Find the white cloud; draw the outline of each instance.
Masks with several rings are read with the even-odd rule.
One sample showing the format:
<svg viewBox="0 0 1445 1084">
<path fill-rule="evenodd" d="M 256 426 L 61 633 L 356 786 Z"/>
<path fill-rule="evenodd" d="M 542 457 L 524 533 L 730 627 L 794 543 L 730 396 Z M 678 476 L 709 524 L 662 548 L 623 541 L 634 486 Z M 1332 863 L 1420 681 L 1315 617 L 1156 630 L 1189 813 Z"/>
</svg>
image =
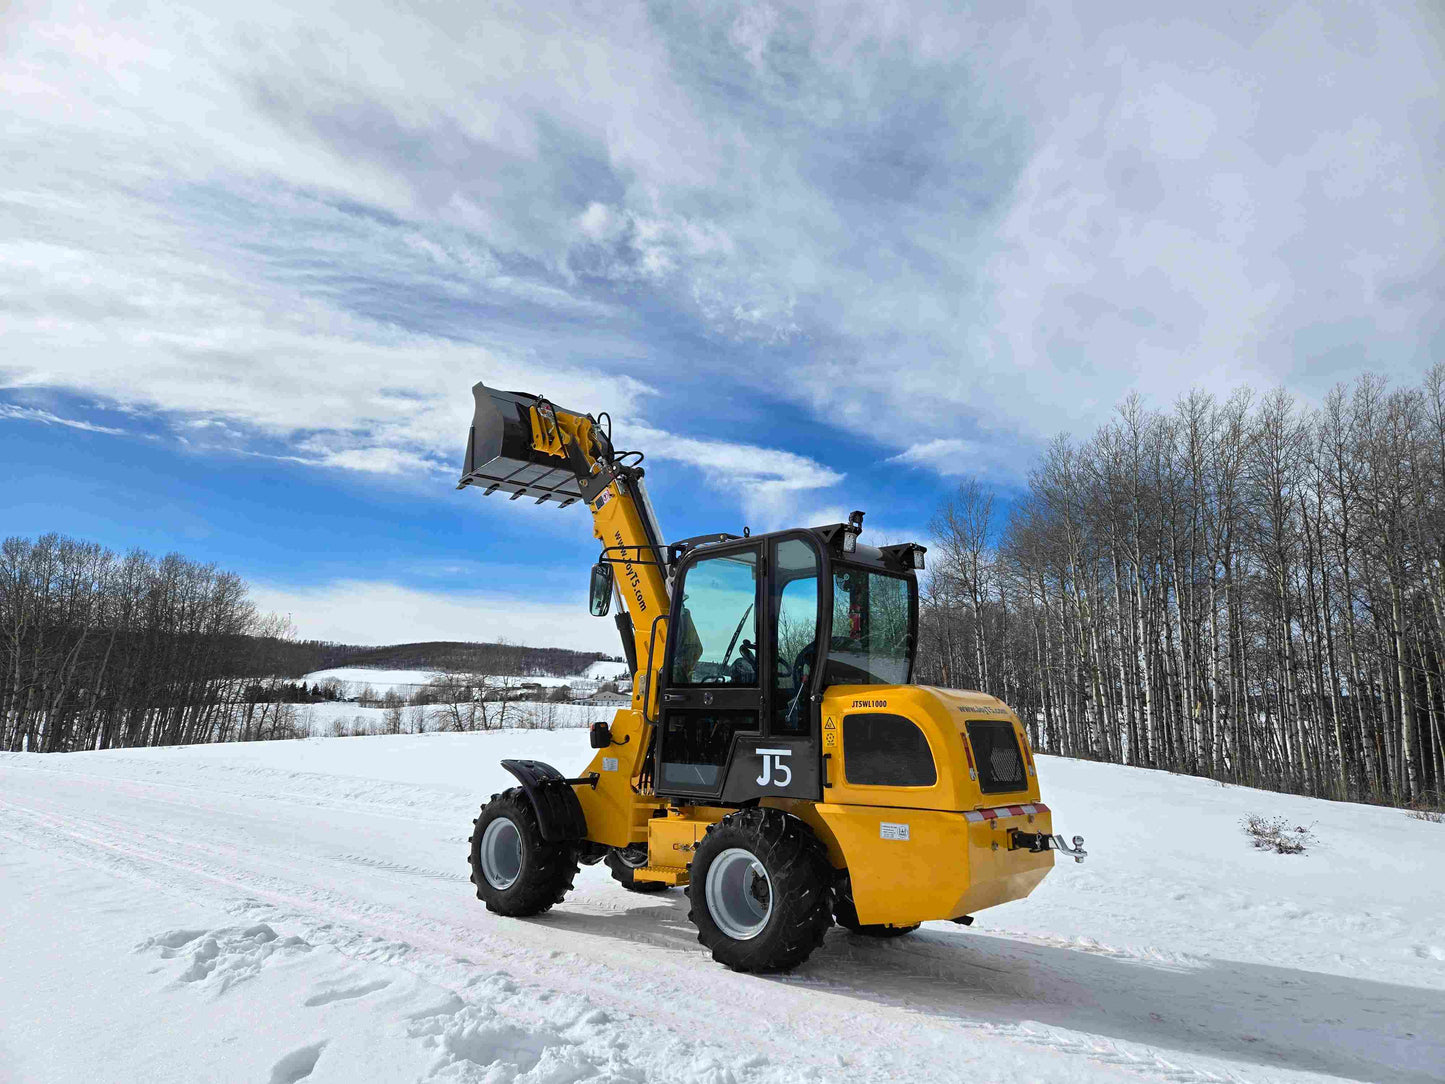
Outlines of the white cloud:
<svg viewBox="0 0 1445 1084">
<path fill-rule="evenodd" d="M 582 591 L 553 604 L 496 595 L 455 591 L 423 591 L 387 582 L 339 581 L 314 587 L 301 588 L 272 584 L 253 585 L 250 596 L 261 610 L 289 616 L 299 637 L 362 644 L 387 644 L 436 640 L 492 642 L 501 639 L 533 646 L 552 646 L 619 654 L 621 645 L 613 622 L 590 617 Z"/>
<path fill-rule="evenodd" d="M 1433 5 L 1202 3 L 1144 14 L 1122 4 L 958 12 L 920 1 L 807 7 L 698 5 L 661 20 L 647 4 L 539 8 L 358 3 L 333 11 L 263 0 L 248 4 L 11 4 L 0 43 L 7 120 L 0 187 L 0 387 L 58 389 L 174 420 L 217 423 L 190 435 L 350 470 L 440 470 L 459 454 L 473 379 L 544 391 L 566 404 L 649 423 L 648 394 L 670 390 L 679 342 L 711 361 L 717 394 L 756 389 L 938 468 L 956 439 L 990 462 L 1057 430 L 1092 428 L 1130 388 L 1165 403 L 1186 386 L 1287 381 L 1306 397 L 1369 366 L 1407 378 L 1420 368 L 1439 316 L 1445 172 L 1440 170 L 1442 27 Z M 765 519 L 829 476 L 810 459 L 761 461 L 750 451 L 707 476 Z M 959 430 L 1010 436 L 991 449 Z"/>
<path fill-rule="evenodd" d="M 885 462 L 925 468 L 945 477 L 975 476 L 985 480 L 1016 483 L 1026 476 L 1029 464 L 1026 457 L 1003 448 L 1002 442 L 987 442 L 954 438 L 938 438 L 912 445 L 903 452 L 889 458 Z"/>
<path fill-rule="evenodd" d="M 630 426 L 627 439 L 643 446 L 650 457 L 678 462 L 697 468 L 712 485 L 736 496 L 752 525 L 766 531 L 793 524 L 802 500 L 813 491 L 840 484 L 846 477 L 806 456 L 755 445 L 693 439 L 642 427 Z"/>
<path fill-rule="evenodd" d="M 111 435 L 121 435 L 126 431 L 116 428 L 103 426 L 81 420 L 62 417 L 40 409 L 0 403 L 0 418 L 7 418 L 13 420 L 34 422 L 49 425 L 57 425 L 85 431 Z"/>
<path fill-rule="evenodd" d="M 880 251 L 909 244 L 920 259 L 879 260 L 881 275 L 841 259 L 829 280 L 836 315 L 829 330 L 848 347 L 759 379 L 778 395 L 804 387 L 817 411 L 902 445 L 949 438 L 960 422 L 1032 438 L 1093 427 L 1133 388 L 1164 406 L 1191 384 L 1221 391 L 1237 384 L 1285 382 L 1308 398 L 1368 367 L 1410 380 L 1427 360 L 1438 310 L 1445 171 L 1439 170 L 1443 28 L 1430 5 L 1394 5 L 1377 13 L 1344 3 L 1261 8 L 1257 5 L 1194 5 L 1140 21 L 1120 5 L 1046 9 L 966 22 L 900 3 L 838 12 L 813 39 L 832 68 L 882 90 L 884 66 L 907 56 L 915 82 L 933 65 L 989 87 L 974 100 L 984 114 L 995 104 L 1021 120 L 1024 139 L 997 148 L 1022 153 L 1018 170 L 981 213 L 970 209 L 968 179 L 996 157 L 987 128 L 951 127 L 947 139 L 959 150 L 958 201 L 892 216 L 885 196 L 872 209 L 893 235 L 869 234 Z"/>
<path fill-rule="evenodd" d="M 744 6 L 728 30 L 729 41 L 746 57 L 754 69 L 762 70 L 764 62 L 764 56 L 773 35 L 778 26 L 779 16 L 775 8 L 765 2 Z"/>
</svg>

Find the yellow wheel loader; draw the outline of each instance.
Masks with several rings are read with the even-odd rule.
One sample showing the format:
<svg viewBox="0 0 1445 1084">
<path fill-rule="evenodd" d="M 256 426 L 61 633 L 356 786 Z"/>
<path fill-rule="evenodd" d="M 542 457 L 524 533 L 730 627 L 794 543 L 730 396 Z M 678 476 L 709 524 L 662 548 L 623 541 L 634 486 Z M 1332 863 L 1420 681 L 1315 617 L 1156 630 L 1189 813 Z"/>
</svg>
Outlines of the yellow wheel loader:
<svg viewBox="0 0 1445 1084">
<path fill-rule="evenodd" d="M 874 548 L 861 543 L 862 512 L 843 523 L 756 535 L 715 534 L 665 543 L 643 484 L 642 454 L 614 449 L 609 418 L 562 409 L 540 396 L 495 390 L 476 384 L 473 422 L 459 486 L 590 510 L 601 552 L 589 585 L 591 613 L 614 616 L 633 678 L 631 706 L 591 728 L 592 762 L 571 778 L 538 760 L 502 761 L 519 784 L 484 805 L 470 841 L 471 879 L 489 911 L 508 916 L 535 915 L 562 901 L 581 864 L 604 862 L 623 887 L 640 893 L 685 886 L 700 941 L 717 961 L 739 971 L 781 971 L 803 962 L 835 922 L 862 936 L 897 937 L 932 919 L 971 924 L 974 911 L 1027 896 L 1052 868 L 1055 849 L 1083 860 L 1082 839 L 1054 836 L 1024 729 L 1012 709 L 988 694 L 912 685 L 918 616 L 916 572 L 924 565 L 924 547 L 912 543 Z"/>
</svg>

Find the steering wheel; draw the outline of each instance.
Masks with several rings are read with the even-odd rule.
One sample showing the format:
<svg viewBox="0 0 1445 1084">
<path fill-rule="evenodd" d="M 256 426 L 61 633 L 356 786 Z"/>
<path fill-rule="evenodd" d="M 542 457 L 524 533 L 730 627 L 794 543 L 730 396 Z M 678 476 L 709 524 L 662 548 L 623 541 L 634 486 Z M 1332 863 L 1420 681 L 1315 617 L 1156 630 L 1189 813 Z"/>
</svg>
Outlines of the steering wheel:
<svg viewBox="0 0 1445 1084">
<path fill-rule="evenodd" d="M 755 670 L 757 666 L 756 651 L 756 645 L 750 640 L 744 639 L 738 646 L 738 656 Z"/>
<path fill-rule="evenodd" d="M 757 658 L 756 645 L 751 641 L 744 639 L 738 646 L 738 657 L 732 663 L 725 681 L 730 684 L 747 685 L 755 683 L 757 679 Z"/>
<path fill-rule="evenodd" d="M 738 646 L 738 652 L 740 659 L 744 662 L 756 673 L 757 669 L 757 651 L 756 646 L 752 641 L 744 640 Z M 780 658 L 775 658 L 775 665 L 778 677 L 783 678 L 789 677 L 792 672 L 786 662 Z"/>
</svg>

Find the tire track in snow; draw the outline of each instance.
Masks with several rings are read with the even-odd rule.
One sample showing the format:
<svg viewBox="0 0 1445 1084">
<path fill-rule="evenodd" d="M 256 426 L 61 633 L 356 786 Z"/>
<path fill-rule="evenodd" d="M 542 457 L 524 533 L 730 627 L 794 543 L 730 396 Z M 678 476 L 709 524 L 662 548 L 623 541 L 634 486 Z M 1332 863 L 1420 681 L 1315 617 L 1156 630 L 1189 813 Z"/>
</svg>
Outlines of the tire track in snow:
<svg viewBox="0 0 1445 1084">
<path fill-rule="evenodd" d="M 227 798 L 242 803 L 266 803 L 405 819 L 410 823 L 422 821 L 453 827 L 460 810 L 475 809 L 475 798 L 452 787 L 380 782 L 321 773 L 281 770 L 263 766 L 211 763 L 189 766 L 192 776 L 217 776 L 204 782 L 185 782 L 168 775 L 164 768 L 148 764 L 117 763 L 131 770 L 100 773 L 32 764 L 33 755 L 0 754 L 0 764 L 9 769 L 112 787 L 132 786 L 145 791 L 170 790 L 203 795 L 206 799 Z M 245 780 L 266 780 L 280 788 L 258 790 L 217 785 L 218 781 L 231 782 L 238 778 Z M 353 796 L 359 791 L 371 795 L 380 792 L 397 796 L 398 801 L 378 801 Z M 194 809 L 195 801 L 173 803 Z M 151 801 L 166 801 L 151 793 Z"/>
<path fill-rule="evenodd" d="M 482 933 L 473 926 L 436 920 L 245 867 L 266 855 L 207 836 L 203 843 L 104 814 L 86 814 L 84 831 L 62 811 L 46 814 L 27 808 L 45 838 L 66 840 L 77 861 L 115 866 L 137 879 L 189 895 L 161 871 L 183 875 L 230 896 L 263 897 L 275 920 L 307 922 L 316 936 L 344 952 L 376 941 L 376 930 L 390 934 L 382 943 L 415 951 L 417 941 L 430 955 L 454 962 L 459 945 L 580 996 L 594 996 L 599 988 L 611 990 L 609 1008 L 622 999 L 641 1021 L 663 1016 L 675 1031 L 695 1031 L 697 1017 L 727 1021 L 733 1034 L 747 1035 L 773 1064 L 795 1062 L 792 1039 L 760 1035 L 756 1010 L 746 998 L 710 998 L 706 1010 L 697 1005 L 699 989 L 673 960 L 640 960 L 632 970 L 619 972 L 609 937 L 568 937 L 568 951 L 559 951 L 556 921 L 507 922 L 504 936 Z M 830 1027 L 841 1046 L 859 1051 L 849 1060 L 847 1078 L 854 1079 L 870 1060 L 869 1075 L 879 1079 L 904 1079 L 866 1055 L 874 1044 L 897 1045 L 896 1028 L 879 1035 L 877 1017 L 915 1029 L 922 1014 L 932 1029 L 955 1035 L 1000 1040 L 1182 1084 L 1217 1084 L 1242 1081 L 1237 1075 L 1194 1067 L 1141 1046 L 1045 1026 L 969 1020 L 954 1013 L 938 1014 L 918 1006 L 884 1007 L 864 1017 L 850 1010 Z M 683 952 L 707 969 L 716 968 L 697 946 L 690 925 L 680 936 L 655 921 L 654 911 L 678 911 L 678 907 L 613 907 L 583 891 L 576 902 L 616 917 L 642 911 L 626 939 L 649 952 Z M 858 985 L 817 976 L 838 962 L 833 958 L 794 978 L 745 980 L 786 992 L 791 1012 L 824 1019 L 830 1012 L 805 1004 L 820 993 L 845 1004 L 857 997 Z M 374 873 L 437 874 L 377 859 L 353 863 Z M 711 985 L 732 986 L 741 978 L 718 970 Z M 476 918 L 498 928 L 501 924 L 476 906 Z M 882 970 L 869 966 L 874 978 L 908 979 Z M 693 1006 L 683 1015 L 667 1008 L 668 1003 Z M 0 799 L 0 804 L 19 813 L 22 808 Z M 296 856 L 287 854 L 285 865 L 294 867 Z M 397 931 L 407 934 L 406 941 L 393 941 Z M 856 1035 L 873 1037 L 859 1045 Z"/>
<path fill-rule="evenodd" d="M 557 996 L 550 984 L 526 982 L 496 968 L 500 962 L 525 973 L 545 970 L 537 956 L 484 936 L 456 937 L 465 932 L 452 928 L 450 942 L 438 936 L 430 921 L 407 929 L 405 914 L 315 888 L 291 895 L 299 886 L 270 877 L 190 860 L 174 859 L 145 845 L 115 843 L 131 825 L 103 815 L 86 815 L 86 825 L 118 830 L 107 835 L 79 830 L 62 816 L 19 807 L 0 798 L 0 837 L 33 847 L 37 835 L 51 854 L 61 854 L 87 868 L 101 867 L 136 883 L 161 889 L 189 900 L 199 894 L 180 883 L 188 877 L 204 886 L 228 888 L 224 905 L 250 923 L 264 918 L 275 924 L 301 927 L 309 945 L 327 945 L 354 961 L 385 964 L 455 991 L 474 986 L 477 979 L 491 973 L 530 990 L 532 1000 L 543 1005 Z M 689 1028 L 671 1034 L 640 1013 L 629 1018 L 609 1002 L 605 1014 L 617 1018 L 629 1064 L 656 1081 L 686 1080 L 706 1084 L 734 1084 L 737 1080 L 765 1084 L 828 1080 L 811 1067 L 786 1065 L 771 1065 L 769 1059 L 752 1055 L 742 1058 L 716 1044 L 684 1038 Z M 604 1012 L 594 1004 L 597 989 L 620 990 L 617 979 L 610 982 L 581 984 L 565 993 L 586 1002 L 592 1015 Z M 188 840 L 138 829 L 132 837 L 150 846 L 185 848 Z M 455 954 L 458 947 L 470 948 L 489 960 L 480 977 L 472 959 Z M 567 967 L 570 955 L 553 949 L 547 954 L 551 962 Z M 700 1071 L 678 1077 L 678 1062 L 694 1065 Z M 408 940 L 383 937 L 381 931 L 406 931 Z M 26 819 L 34 826 L 34 834 L 12 830 Z M 452 1015 L 461 1015 L 465 1008 L 460 999 Z"/>
</svg>

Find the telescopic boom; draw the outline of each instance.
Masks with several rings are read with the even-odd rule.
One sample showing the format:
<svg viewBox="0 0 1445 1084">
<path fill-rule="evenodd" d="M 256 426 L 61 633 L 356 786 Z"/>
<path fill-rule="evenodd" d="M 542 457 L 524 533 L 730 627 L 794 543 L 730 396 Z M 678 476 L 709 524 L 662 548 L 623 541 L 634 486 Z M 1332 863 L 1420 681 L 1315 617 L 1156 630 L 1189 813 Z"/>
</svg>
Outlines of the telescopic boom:
<svg viewBox="0 0 1445 1084">
<path fill-rule="evenodd" d="M 563 507 L 584 502 L 592 514 L 594 535 L 602 544 L 602 560 L 614 570 L 614 588 L 625 609 L 615 616 L 634 678 L 633 707 L 647 715 L 648 688 L 655 688 L 655 671 L 661 667 L 670 603 L 664 541 L 643 484 L 642 453 L 615 451 L 611 439 L 609 417 L 605 427 L 594 416 L 558 407 L 542 396 L 491 389 L 479 382 L 473 388 L 475 408 L 459 487 L 480 486 L 486 495 L 502 491 L 515 500 L 525 497 Z"/>
</svg>

